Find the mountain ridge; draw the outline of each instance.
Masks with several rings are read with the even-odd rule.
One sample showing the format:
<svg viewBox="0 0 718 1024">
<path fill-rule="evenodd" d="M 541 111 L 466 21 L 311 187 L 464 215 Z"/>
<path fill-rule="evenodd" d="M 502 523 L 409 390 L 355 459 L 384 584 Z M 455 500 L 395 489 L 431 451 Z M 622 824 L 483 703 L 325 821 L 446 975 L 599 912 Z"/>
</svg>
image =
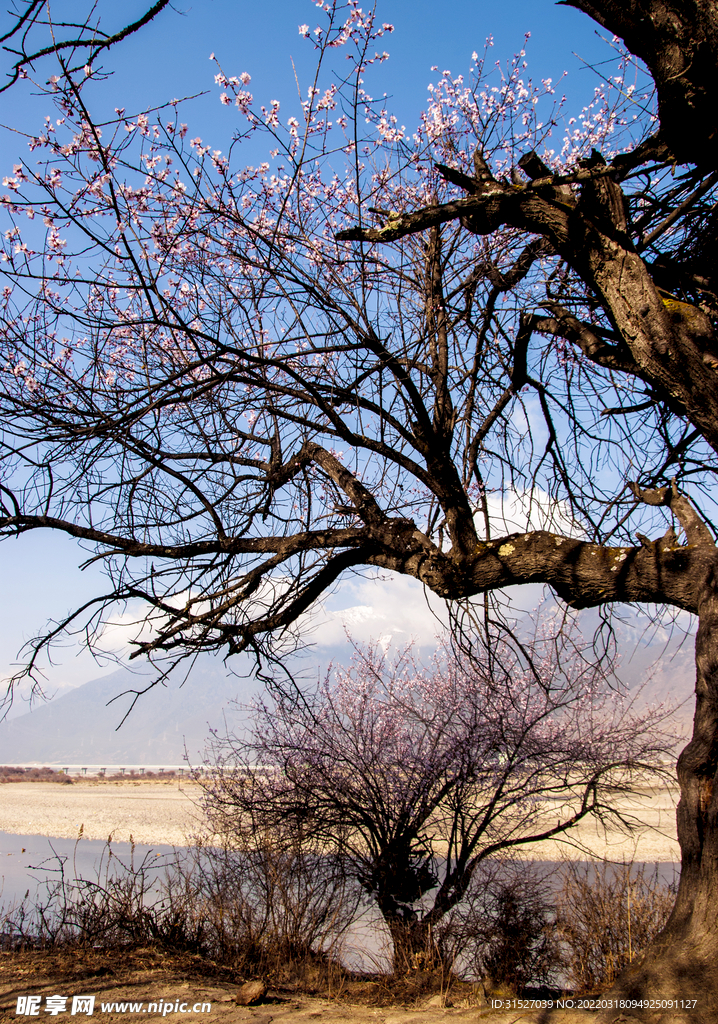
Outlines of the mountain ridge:
<svg viewBox="0 0 718 1024">
<path fill-rule="evenodd" d="M 228 674 L 221 664 L 208 660 L 197 662 L 183 684 L 159 684 L 141 695 L 131 710 L 132 696 L 128 691 L 140 688 L 153 680 L 151 675 L 140 675 L 125 668 L 83 684 L 32 709 L 26 713 L 0 723 L 0 761 L 7 763 L 61 763 L 120 764 L 124 762 L 140 765 L 181 764 L 187 756 L 193 764 L 201 761 L 212 736 L 212 730 L 223 732 L 230 719 L 239 717 L 231 702 L 249 700 L 260 686 L 254 679 Z"/>
</svg>

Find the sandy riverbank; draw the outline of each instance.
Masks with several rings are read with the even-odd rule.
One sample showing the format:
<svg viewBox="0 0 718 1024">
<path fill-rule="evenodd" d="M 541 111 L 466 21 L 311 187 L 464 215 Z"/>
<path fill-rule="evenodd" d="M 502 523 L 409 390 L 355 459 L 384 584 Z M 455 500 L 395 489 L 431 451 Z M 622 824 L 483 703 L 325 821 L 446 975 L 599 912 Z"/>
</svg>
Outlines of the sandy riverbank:
<svg viewBox="0 0 718 1024">
<path fill-rule="evenodd" d="M 0 832 L 72 839 L 76 837 L 82 824 L 84 838 L 105 840 L 111 834 L 116 841 L 129 841 L 130 834 L 137 843 L 183 846 L 191 842 L 191 836 L 202 830 L 202 817 L 199 805 L 201 790 L 197 785 L 176 778 L 162 782 L 113 779 L 100 782 L 85 780 L 68 785 L 53 783 L 14 783 L 0 786 Z M 589 856 L 670 862 L 680 860 L 675 824 L 676 789 L 669 787 L 645 787 L 635 798 L 621 798 L 619 807 L 623 814 L 640 820 L 644 825 L 634 836 L 626 837 L 589 821 L 572 832 L 572 846 L 554 841 L 523 847 L 523 854 L 543 860 L 557 860 L 566 855 L 581 859 Z M 545 828 L 554 823 L 547 808 Z"/>
<path fill-rule="evenodd" d="M 88 780 L 66 785 L 55 783 L 13 783 L 0 786 L 0 830 L 8 833 L 72 839 L 77 837 L 81 825 L 85 839 L 106 840 L 111 834 L 115 841 L 128 841 L 131 835 L 139 844 L 188 845 L 192 834 L 200 831 L 202 818 L 198 804 L 201 791 L 197 785 L 174 779 L 161 782 L 125 780 L 99 783 Z"/>
</svg>

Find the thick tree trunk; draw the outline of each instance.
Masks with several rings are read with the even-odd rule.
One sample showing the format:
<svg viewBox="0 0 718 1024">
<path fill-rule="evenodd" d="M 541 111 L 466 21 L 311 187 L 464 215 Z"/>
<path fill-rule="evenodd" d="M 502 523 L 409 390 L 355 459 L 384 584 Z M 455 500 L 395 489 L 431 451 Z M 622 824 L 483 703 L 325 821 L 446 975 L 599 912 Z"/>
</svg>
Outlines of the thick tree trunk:
<svg viewBox="0 0 718 1024">
<path fill-rule="evenodd" d="M 630 51 L 645 62 L 656 84 L 659 104 L 660 132 L 679 162 L 695 162 L 702 166 L 715 166 L 718 159 L 718 122 L 715 98 L 715 72 L 718 43 L 718 7 L 714 0 L 558 0 L 585 12 L 597 22 L 623 38 Z"/>
<path fill-rule="evenodd" d="M 718 1021 L 718 787 L 716 778 L 718 766 L 718 580 L 711 573 L 699 605 L 699 626 L 696 641 L 696 703 L 693 738 L 678 760 L 678 772 L 681 794 L 677 815 L 678 835 L 681 848 L 681 875 L 675 907 L 665 929 L 637 961 L 623 973 L 609 995 L 615 999 L 674 1001 L 658 1015 L 654 1007 L 647 1015 L 628 1007 L 624 1011 L 628 1016 L 647 1017 L 653 1021 L 702 1023 Z M 615 1021 L 616 1009 L 600 1014 L 599 1022 Z M 698 1000 L 694 1009 L 684 1003 L 690 1000 Z"/>
<path fill-rule="evenodd" d="M 392 969 L 395 977 L 405 977 L 425 972 L 432 972 L 440 968 L 440 957 L 432 938 L 432 930 L 430 924 L 426 921 L 384 917 L 389 930 L 392 943 Z"/>
</svg>

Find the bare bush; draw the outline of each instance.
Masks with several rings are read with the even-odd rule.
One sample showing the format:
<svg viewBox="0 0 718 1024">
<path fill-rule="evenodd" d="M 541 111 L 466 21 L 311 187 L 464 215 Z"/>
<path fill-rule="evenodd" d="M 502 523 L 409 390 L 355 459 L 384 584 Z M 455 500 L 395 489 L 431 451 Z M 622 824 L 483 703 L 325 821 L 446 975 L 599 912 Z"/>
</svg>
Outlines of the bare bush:
<svg viewBox="0 0 718 1024">
<path fill-rule="evenodd" d="M 51 874 L 36 896 L 0 912 L 0 931 L 5 949 L 99 946 L 109 948 L 149 944 L 192 953 L 221 963 L 239 977 L 261 975 L 284 985 L 327 987 L 342 971 L 337 961 L 342 936 L 353 917 L 357 905 L 335 860 L 301 851 L 281 850 L 267 842 L 251 851 L 227 851 L 200 847 L 178 852 L 169 862 L 149 853 L 136 862 L 133 848 L 128 863 L 117 857 L 108 843 L 94 878 L 76 877 L 66 858 L 56 854 L 40 867 Z"/>
<path fill-rule="evenodd" d="M 0 942 L 5 950 L 29 948 L 128 948 L 147 945 L 195 955 L 238 979 L 261 976 L 276 988 L 338 993 L 352 975 L 342 964 L 344 935 L 360 909 L 360 889 L 347 878 L 341 858 L 297 847 L 284 849 L 266 838 L 244 851 L 197 846 L 179 852 L 168 862 L 148 854 L 138 861 L 117 858 L 109 843 L 94 878 L 75 878 L 65 858 L 55 855 L 45 868 L 54 872 L 36 897 L 0 912 Z M 534 864 L 496 858 L 481 865 L 464 900 L 432 928 L 425 930 L 425 945 L 404 948 L 382 990 L 386 998 L 412 1001 L 440 988 L 442 996 L 470 981 L 482 981 L 487 992 L 569 987 L 580 994 L 608 988 L 622 969 L 638 957 L 667 922 L 676 888 L 660 879 L 657 866 L 604 862 L 593 864 L 566 862 L 558 873 Z"/>
<path fill-rule="evenodd" d="M 465 899 L 434 934 L 445 960 L 450 961 L 463 977 L 483 982 L 486 990 L 506 989 L 519 994 L 527 989 L 558 985 L 562 971 L 562 950 L 556 928 L 556 892 L 545 866 L 503 858 L 498 858 L 482 864 Z"/>
<path fill-rule="evenodd" d="M 566 981 L 577 992 L 590 992 L 610 986 L 622 969 L 636 959 L 666 924 L 674 904 L 676 888 L 661 879 L 658 868 L 632 862 L 615 863 L 604 861 L 594 864 L 565 863 L 563 870 L 563 879 L 557 902 L 557 928 L 564 947 Z"/>
<path fill-rule="evenodd" d="M 109 840 L 92 878 L 77 876 L 75 856 L 68 865 L 69 858 L 55 853 L 35 869 L 47 873 L 47 878 L 38 888 L 36 895 L 30 900 L 29 891 L 22 902 L 5 912 L 3 923 L 7 943 L 17 948 L 28 946 L 55 947 L 65 945 L 89 945 L 116 946 L 151 941 L 170 944 L 177 948 L 198 950 L 202 941 L 202 926 L 194 921 L 176 901 L 168 901 L 163 890 L 162 869 L 167 865 L 149 852 L 136 862 L 133 843 L 128 863 L 117 857 Z"/>
<path fill-rule="evenodd" d="M 178 860 L 167 881 L 168 898 L 188 907 L 193 915 L 204 923 L 203 948 L 212 956 L 234 965 L 240 975 L 259 973 L 281 985 L 331 985 L 331 975 L 336 972 L 343 936 L 355 915 L 359 892 L 349 884 L 338 859 L 306 848 L 280 846 L 265 836 L 257 846 L 236 850 L 197 847 L 190 851 L 191 864 Z"/>
<path fill-rule="evenodd" d="M 675 900 L 676 886 L 662 879 L 657 865 L 602 861 L 594 863 L 566 861 L 557 873 L 550 865 L 496 859 L 483 865 L 465 899 L 435 933 L 435 940 L 463 976 L 483 981 L 487 991 L 502 989 L 520 993 L 531 987 L 567 988 L 581 994 L 609 988 L 623 968 L 637 959 L 667 922 Z"/>
</svg>

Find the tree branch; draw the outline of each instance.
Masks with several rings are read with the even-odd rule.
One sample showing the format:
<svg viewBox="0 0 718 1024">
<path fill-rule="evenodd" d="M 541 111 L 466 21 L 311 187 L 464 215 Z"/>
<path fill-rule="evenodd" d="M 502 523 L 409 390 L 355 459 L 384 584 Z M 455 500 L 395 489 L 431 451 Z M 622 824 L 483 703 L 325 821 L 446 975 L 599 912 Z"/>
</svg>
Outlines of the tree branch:
<svg viewBox="0 0 718 1024">
<path fill-rule="evenodd" d="M 29 53 L 25 52 L 23 39 L 23 49 L 14 51 L 5 45 L 4 50 L 19 55 L 19 59 L 13 64 L 9 82 L 0 87 L 0 93 L 9 89 L 19 78 L 25 67 L 50 54 L 57 54 L 68 49 L 74 50 L 81 49 L 94 51 L 86 58 L 89 64 L 103 50 L 108 49 L 133 34 L 153 20 L 170 2 L 170 0 L 159 0 L 145 12 L 143 16 L 114 33 L 108 35 L 104 33 L 85 38 L 81 35 L 71 39 L 63 39 Z M 18 17 L 14 26 L 0 38 L 0 42 L 6 42 L 23 29 L 27 32 L 29 26 L 37 23 L 39 12 L 46 5 L 33 0 L 24 14 Z"/>
<path fill-rule="evenodd" d="M 685 533 L 688 544 L 715 548 L 715 540 L 709 528 L 698 514 L 691 502 L 685 495 L 679 492 L 674 478 L 669 486 L 658 489 L 642 490 L 636 482 L 628 482 L 629 489 L 639 501 L 647 505 L 668 507 L 678 520 Z"/>
</svg>

